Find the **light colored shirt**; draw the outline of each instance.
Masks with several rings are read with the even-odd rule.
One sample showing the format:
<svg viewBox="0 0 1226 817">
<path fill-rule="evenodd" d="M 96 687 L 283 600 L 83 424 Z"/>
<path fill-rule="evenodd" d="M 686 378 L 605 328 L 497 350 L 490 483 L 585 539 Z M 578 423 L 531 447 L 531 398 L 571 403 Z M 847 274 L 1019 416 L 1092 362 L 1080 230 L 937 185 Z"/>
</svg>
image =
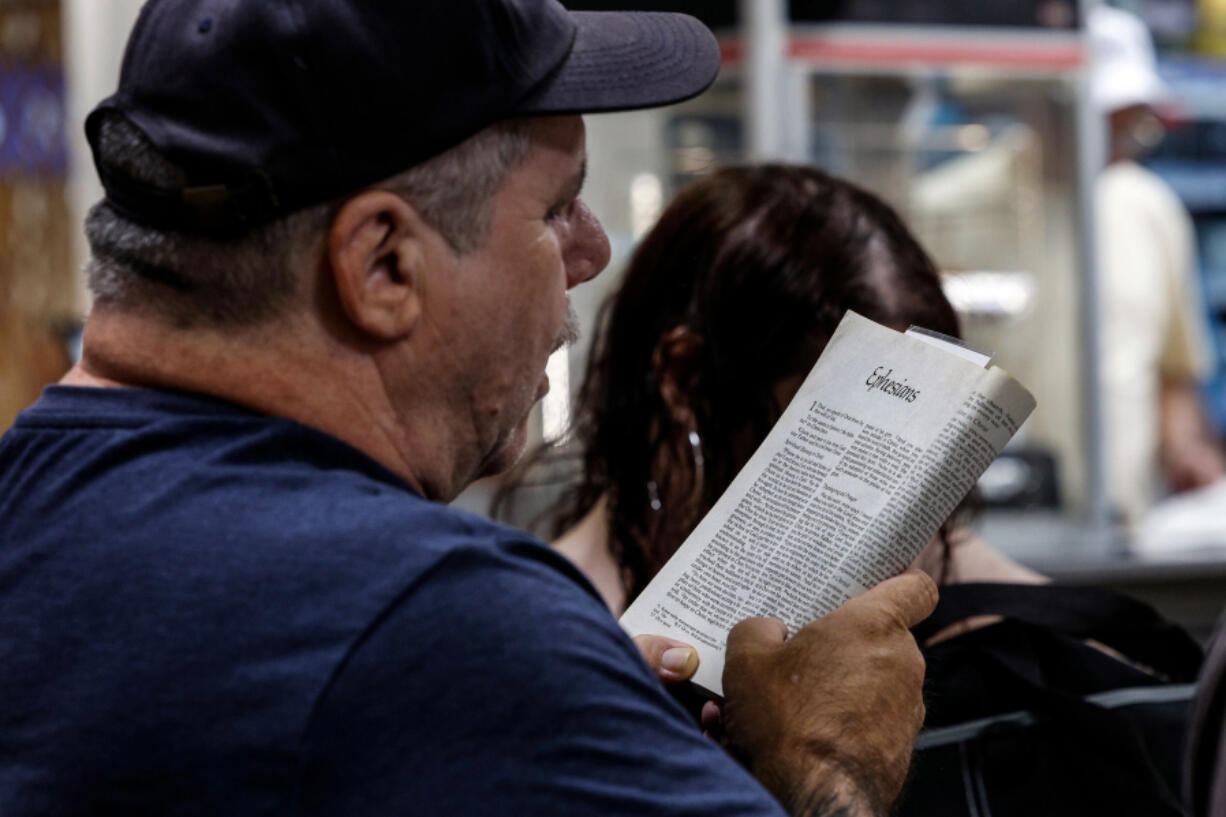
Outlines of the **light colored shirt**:
<svg viewBox="0 0 1226 817">
<path fill-rule="evenodd" d="M 1158 481 L 1159 399 L 1162 380 L 1199 381 L 1210 371 L 1212 347 L 1205 322 L 1205 312 L 1195 274 L 1195 248 L 1191 219 L 1173 192 L 1157 175 L 1133 162 L 1113 162 L 1100 176 L 1096 191 L 1098 218 L 1100 314 L 1102 321 L 1102 367 L 1108 485 L 1110 500 L 1134 522 L 1153 502 Z"/>
</svg>

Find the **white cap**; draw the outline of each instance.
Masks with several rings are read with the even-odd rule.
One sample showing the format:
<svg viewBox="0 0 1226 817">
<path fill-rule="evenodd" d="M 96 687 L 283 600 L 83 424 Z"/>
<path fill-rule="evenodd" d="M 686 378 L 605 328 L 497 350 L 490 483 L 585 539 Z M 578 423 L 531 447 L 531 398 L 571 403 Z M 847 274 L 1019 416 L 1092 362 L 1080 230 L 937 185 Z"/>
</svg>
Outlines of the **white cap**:
<svg viewBox="0 0 1226 817">
<path fill-rule="evenodd" d="M 1104 5 L 1097 5 L 1091 11 L 1088 21 L 1090 48 L 1090 80 L 1091 102 L 1096 110 L 1104 114 L 1136 105 L 1159 105 L 1171 97 L 1170 89 L 1157 73 L 1155 49 L 1147 27 L 1138 17 L 1126 11 Z"/>
</svg>

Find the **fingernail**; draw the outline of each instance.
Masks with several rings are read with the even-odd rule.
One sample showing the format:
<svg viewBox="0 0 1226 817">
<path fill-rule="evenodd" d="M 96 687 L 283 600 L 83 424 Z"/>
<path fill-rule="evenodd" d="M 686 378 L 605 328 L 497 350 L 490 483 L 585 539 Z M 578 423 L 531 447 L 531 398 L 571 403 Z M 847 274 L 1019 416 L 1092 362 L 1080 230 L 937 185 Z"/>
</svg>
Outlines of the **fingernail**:
<svg viewBox="0 0 1226 817">
<path fill-rule="evenodd" d="M 661 655 L 661 664 L 662 668 L 679 674 L 683 674 L 692 669 L 697 662 L 697 654 L 692 648 L 684 647 L 675 647 L 667 650 Z"/>
</svg>

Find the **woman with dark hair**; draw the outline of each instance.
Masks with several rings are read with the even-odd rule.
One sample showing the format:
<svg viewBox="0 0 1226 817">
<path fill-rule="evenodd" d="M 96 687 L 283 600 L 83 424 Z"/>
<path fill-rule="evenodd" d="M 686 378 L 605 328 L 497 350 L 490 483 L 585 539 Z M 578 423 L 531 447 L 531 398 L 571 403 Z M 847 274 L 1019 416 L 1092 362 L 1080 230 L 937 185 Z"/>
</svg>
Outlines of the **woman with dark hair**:
<svg viewBox="0 0 1226 817">
<path fill-rule="evenodd" d="M 769 432 L 848 309 L 901 331 L 913 324 L 957 337 L 958 325 L 933 263 L 892 210 L 873 195 L 813 168 L 771 165 L 724 169 L 682 190 L 630 260 L 622 286 L 602 312 L 600 332 L 578 400 L 573 442 L 582 447 L 580 478 L 554 509 L 555 545 L 583 569 L 615 614 L 624 609 L 682 543 Z M 913 630 L 927 658 L 925 732 L 898 815 L 1171 815 L 1179 778 L 1179 751 L 1190 688 L 1163 685 L 1194 679 L 1201 655 L 1195 642 L 1144 605 L 1107 591 L 1051 585 L 949 521 L 916 561 L 945 588 L 934 615 Z M 1081 696 L 1122 692 L 1144 704 L 1111 714 Z M 528 467 L 566 454 L 546 447 L 528 461 Z M 1034 730 L 1016 726 L 1021 711 L 1034 713 Z"/>
<path fill-rule="evenodd" d="M 683 189 L 633 255 L 620 289 L 602 312 L 601 328 L 578 400 L 573 440 L 582 450 L 582 476 L 553 510 L 555 545 L 586 571 L 615 613 L 624 609 L 678 547 L 762 441 L 804 378 L 848 309 L 901 331 L 913 324 L 954 336 L 959 334 L 956 315 L 942 292 L 936 267 L 890 207 L 871 194 L 812 167 L 767 165 L 724 169 Z M 1009 581 L 1040 581 L 1039 577 L 959 532 L 957 552 L 948 551 L 954 532 L 948 528 L 920 561 L 934 573 L 989 574 Z M 540 451 L 530 463 L 550 455 Z"/>
</svg>

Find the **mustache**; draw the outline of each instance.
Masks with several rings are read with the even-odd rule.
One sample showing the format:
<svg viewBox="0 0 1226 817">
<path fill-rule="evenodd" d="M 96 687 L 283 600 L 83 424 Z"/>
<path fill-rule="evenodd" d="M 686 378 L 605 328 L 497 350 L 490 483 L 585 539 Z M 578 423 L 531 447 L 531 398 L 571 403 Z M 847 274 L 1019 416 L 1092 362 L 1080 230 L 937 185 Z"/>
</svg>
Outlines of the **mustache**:
<svg viewBox="0 0 1226 817">
<path fill-rule="evenodd" d="M 555 343 L 553 351 L 572 345 L 580 339 L 581 335 L 579 322 L 579 318 L 572 305 L 568 301 L 566 315 L 563 326 Z"/>
</svg>

